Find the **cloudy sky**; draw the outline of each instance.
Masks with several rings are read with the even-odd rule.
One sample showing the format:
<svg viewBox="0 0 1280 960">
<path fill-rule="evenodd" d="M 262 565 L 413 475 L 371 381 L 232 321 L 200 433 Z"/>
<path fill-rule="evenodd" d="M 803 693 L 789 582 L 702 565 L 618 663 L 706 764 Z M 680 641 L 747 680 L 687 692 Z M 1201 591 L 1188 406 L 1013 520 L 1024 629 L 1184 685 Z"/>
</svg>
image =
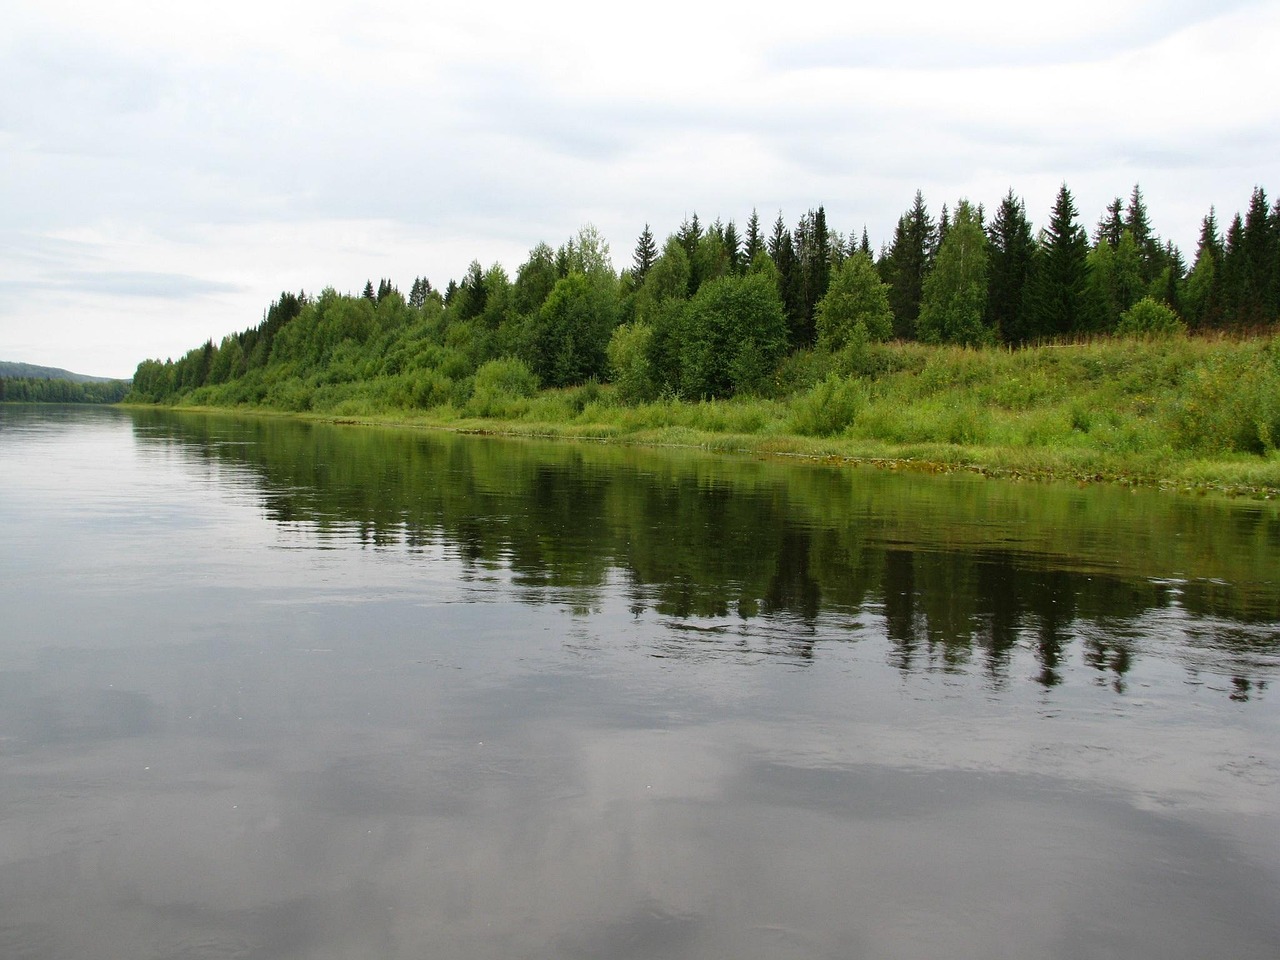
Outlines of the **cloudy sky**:
<svg viewBox="0 0 1280 960">
<path fill-rule="evenodd" d="M 1062 181 L 1071 188 L 1090 231 L 1108 201 L 1140 182 L 1157 232 L 1192 254 L 1203 214 L 1243 211 L 1255 184 L 1280 193 L 1280 1 L 1198 0 L 1057 2 L 904 0 L 888 4 L 651 2 L 631 6 L 567 1 L 467 4 L 256 0 L 197 5 L 136 0 L 9 0 L 0 47 L 0 358 L 128 377 L 142 358 L 179 356 L 202 341 L 254 325 L 279 291 L 360 290 L 366 279 L 390 278 L 405 291 L 418 274 L 441 287 L 476 259 L 514 271 L 537 241 L 559 243 L 588 221 L 603 231 L 621 268 L 646 221 L 661 239 L 691 213 L 743 223 L 755 207 L 767 224 L 781 211 L 789 225 L 819 203 L 840 232 L 867 230 L 878 248 L 919 187 L 933 212 L 963 196 L 991 206 L 1012 186 L 1040 226 Z"/>
</svg>

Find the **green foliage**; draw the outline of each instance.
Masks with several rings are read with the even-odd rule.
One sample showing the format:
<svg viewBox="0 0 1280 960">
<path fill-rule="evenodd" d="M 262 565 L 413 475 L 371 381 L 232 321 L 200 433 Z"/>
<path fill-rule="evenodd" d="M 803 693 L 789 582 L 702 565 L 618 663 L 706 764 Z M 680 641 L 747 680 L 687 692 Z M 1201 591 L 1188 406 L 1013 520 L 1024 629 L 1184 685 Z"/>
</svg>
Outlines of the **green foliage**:
<svg viewBox="0 0 1280 960">
<path fill-rule="evenodd" d="M 29 403 L 108 404 L 121 402 L 130 391 L 130 383 L 123 381 L 74 381 L 58 378 L 32 377 L 0 377 L 0 402 Z"/>
<path fill-rule="evenodd" d="M 646 402 L 655 398 L 658 390 L 658 383 L 653 370 L 650 351 L 654 333 L 651 325 L 638 321 L 634 323 L 621 325 L 614 330 L 607 349 L 607 353 L 614 382 L 620 399 L 627 403 Z"/>
<path fill-rule="evenodd" d="M 472 394 L 467 405 L 467 413 L 485 417 L 510 415 L 522 406 L 521 401 L 526 401 L 538 391 L 538 378 L 521 359 L 506 357 L 489 361 L 480 367 L 475 374 Z"/>
<path fill-rule="evenodd" d="M 892 336 L 893 320 L 888 297 L 889 286 L 881 281 L 869 256 L 860 251 L 845 260 L 834 272 L 826 293 L 816 305 L 816 326 L 820 345 L 829 350 L 839 350 L 852 339 L 882 341 Z"/>
<path fill-rule="evenodd" d="M 583 383 L 590 378 L 603 379 L 608 373 L 606 349 L 614 328 L 618 307 L 616 285 L 607 277 L 591 276 L 578 272 L 572 272 L 558 282 L 529 325 L 527 347 L 533 370 L 543 384 L 554 388 Z"/>
<path fill-rule="evenodd" d="M 1026 308 L 1026 290 L 1036 249 L 1030 222 L 1027 218 L 1024 203 L 1010 190 L 999 206 L 989 231 L 990 251 L 987 323 L 1007 343 L 1023 343 L 1032 338 Z"/>
<path fill-rule="evenodd" d="M 1211 454 L 1237 452 L 1262 454 L 1275 452 L 1280 441 L 1280 340 L 1273 338 L 1264 350 L 1253 344 L 1248 349 L 1210 357 L 1207 362 L 1197 363 L 1186 371 L 1178 403 L 1173 407 L 1172 422 L 1175 443 L 1181 448 Z"/>
<path fill-rule="evenodd" d="M 650 321 L 663 303 L 673 300 L 684 300 L 687 296 L 691 273 L 690 260 L 678 238 L 672 235 L 667 241 L 663 252 L 648 273 L 637 296 L 636 307 L 637 320 Z"/>
<path fill-rule="evenodd" d="M 1028 293 L 1029 298 L 1030 334 L 1041 337 L 1054 337 L 1090 331 L 1094 328 L 1096 313 L 1089 286 L 1088 241 L 1077 220 L 1075 202 L 1068 188 L 1063 183 L 1054 205 L 1049 226 L 1043 233 L 1039 250 L 1034 262 Z"/>
<path fill-rule="evenodd" d="M 1166 305 L 1156 301 L 1150 297 L 1144 297 L 1122 314 L 1115 331 L 1121 336 L 1164 337 L 1185 333 L 1186 326 L 1173 310 Z"/>
<path fill-rule="evenodd" d="M 922 193 L 917 191 L 912 208 L 900 217 L 888 252 L 879 265 L 883 278 L 891 285 L 889 295 L 895 323 L 895 335 L 905 338 L 913 335 L 923 296 L 925 278 L 932 269 L 937 243 L 937 226 L 929 214 Z"/>
<path fill-rule="evenodd" d="M 775 288 L 763 274 L 752 274 L 744 277 L 722 277 L 706 283 L 693 298 L 684 314 L 682 337 L 679 345 L 680 371 L 679 382 L 684 395 L 694 397 L 725 397 L 736 391 L 760 392 L 774 371 L 786 348 L 786 320 Z"/>
<path fill-rule="evenodd" d="M 957 205 L 954 222 L 950 227 L 939 251 L 935 267 L 924 282 L 923 301 L 917 323 L 919 338 L 928 343 L 950 343 L 975 346 L 995 343 L 995 331 L 986 325 L 988 243 L 986 235 L 977 220 L 976 212 L 966 200 Z"/>
<path fill-rule="evenodd" d="M 825 437 L 837 434 L 849 427 L 867 404 L 867 390 L 862 381 L 831 374 L 808 391 L 798 396 L 791 404 L 790 430 L 801 435 Z"/>
</svg>

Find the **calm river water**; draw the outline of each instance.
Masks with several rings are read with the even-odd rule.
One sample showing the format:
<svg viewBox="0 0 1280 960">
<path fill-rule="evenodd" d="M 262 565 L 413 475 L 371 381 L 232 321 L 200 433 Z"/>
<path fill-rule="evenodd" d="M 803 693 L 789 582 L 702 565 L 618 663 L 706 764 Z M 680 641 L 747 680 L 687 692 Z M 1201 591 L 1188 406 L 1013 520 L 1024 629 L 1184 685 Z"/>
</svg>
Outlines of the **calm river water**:
<svg viewBox="0 0 1280 960">
<path fill-rule="evenodd" d="M 1016 484 L 597 446 L 522 442 L 269 420 L 84 409 L 0 408 L 0 958 L 40 958 L 605 958 L 1268 958 L 1280 956 L 1280 518 L 1277 505 L 1111 488 Z"/>
</svg>

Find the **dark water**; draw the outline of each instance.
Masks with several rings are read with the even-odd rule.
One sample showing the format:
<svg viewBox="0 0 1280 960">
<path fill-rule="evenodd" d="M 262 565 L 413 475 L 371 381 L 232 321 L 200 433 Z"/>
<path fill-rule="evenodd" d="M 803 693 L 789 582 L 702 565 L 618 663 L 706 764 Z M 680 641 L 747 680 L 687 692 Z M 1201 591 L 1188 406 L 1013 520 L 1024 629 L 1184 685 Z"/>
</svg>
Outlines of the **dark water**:
<svg viewBox="0 0 1280 960">
<path fill-rule="evenodd" d="M 710 458 L 698 454 L 489 440 L 285 422 L 49 408 L 0 408 L 0 958 L 1090 958 L 1280 957 L 1280 513 L 1273 504 Z"/>
</svg>

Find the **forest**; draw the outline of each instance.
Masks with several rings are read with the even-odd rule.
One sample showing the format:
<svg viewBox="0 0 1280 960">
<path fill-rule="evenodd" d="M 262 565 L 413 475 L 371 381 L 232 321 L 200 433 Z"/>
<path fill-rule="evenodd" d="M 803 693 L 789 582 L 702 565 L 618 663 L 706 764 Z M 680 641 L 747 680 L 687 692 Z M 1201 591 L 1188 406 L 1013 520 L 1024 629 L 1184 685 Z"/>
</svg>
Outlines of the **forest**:
<svg viewBox="0 0 1280 960">
<path fill-rule="evenodd" d="M 618 410 L 709 404 L 731 398 L 764 404 L 734 429 L 828 436 L 853 433 L 897 444 L 920 441 L 1018 446 L 1072 443 L 1083 433 L 1107 449 L 1154 449 L 1169 440 L 1191 450 L 1269 454 L 1280 437 L 1280 409 L 1268 398 L 1280 392 L 1280 353 L 1273 330 L 1280 313 L 1280 209 L 1259 186 L 1223 231 L 1214 208 L 1203 217 L 1196 253 L 1189 263 L 1175 245 L 1156 236 L 1140 187 L 1108 204 L 1089 234 L 1066 184 L 1058 191 L 1048 224 L 1036 231 L 1012 189 L 992 211 L 963 199 L 933 217 L 920 191 L 899 219 L 891 240 L 873 252 L 866 230 L 841 234 L 818 206 L 789 228 L 780 213 L 768 229 L 754 210 L 741 230 L 734 221 L 687 219 L 661 244 L 646 224 L 625 270 L 615 271 L 606 240 L 589 224 L 557 248 L 539 242 L 511 277 L 501 264 L 471 263 L 465 275 L 441 288 L 415 277 L 406 298 L 390 280 L 369 281 L 361 294 L 282 292 L 257 325 L 196 347 L 177 360 L 144 360 L 136 370 L 130 401 L 231 407 L 243 405 L 354 416 L 421 410 L 440 416 L 563 419 L 614 407 L 600 422 L 632 416 Z M 975 377 L 976 355 L 1011 389 L 1038 395 L 1006 403 L 1018 422 L 998 422 L 1001 402 L 981 408 L 961 379 Z M 919 406 L 929 373 L 954 394 L 929 397 L 940 424 L 915 430 L 902 404 Z M 532 409 L 547 391 L 568 397 L 566 410 Z M 1045 423 L 1027 425 L 1023 412 L 1048 398 Z M 1043 352 L 1068 343 L 1081 347 L 1069 372 L 1063 356 Z M 1149 407 L 1160 390 L 1170 397 L 1155 428 Z M 1188 344 L 1213 340 L 1238 344 L 1214 353 Z M 1124 373 L 1127 365 L 1150 368 L 1139 383 Z M 1184 343 L 1152 355 L 1150 343 Z"/>
<path fill-rule="evenodd" d="M 128 382 L 115 380 L 111 381 L 91 380 L 73 381 L 68 379 L 39 377 L 0 377 L 0 402 L 27 403 L 70 403 L 109 404 L 121 402 L 131 389 Z"/>
</svg>

